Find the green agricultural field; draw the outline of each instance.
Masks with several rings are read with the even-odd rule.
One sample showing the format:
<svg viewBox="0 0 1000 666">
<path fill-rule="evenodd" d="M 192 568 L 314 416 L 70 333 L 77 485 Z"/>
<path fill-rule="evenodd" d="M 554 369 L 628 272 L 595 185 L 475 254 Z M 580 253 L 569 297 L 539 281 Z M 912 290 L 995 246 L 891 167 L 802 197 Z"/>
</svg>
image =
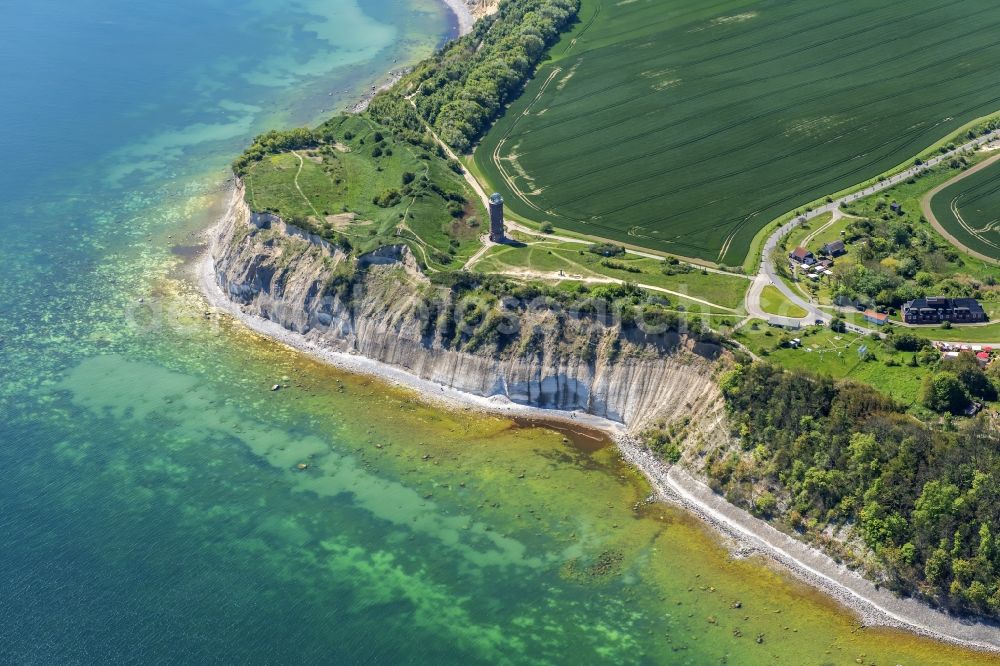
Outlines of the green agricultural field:
<svg viewBox="0 0 1000 666">
<path fill-rule="evenodd" d="M 970 121 L 1000 109 L 995 80 L 1000 58 L 1000 4 L 954 0 L 868 0 L 779 2 L 758 0 L 583 0 L 579 24 L 552 47 L 549 59 L 475 151 L 475 161 L 492 186 L 503 193 L 512 213 L 582 233 L 733 266 L 741 263 L 757 230 L 787 211 L 896 167 Z"/>
<path fill-rule="evenodd" d="M 930 203 L 932 213 L 945 230 L 963 246 L 992 258 L 1000 260 L 1000 161 L 996 161 L 982 169 L 946 187 L 933 196 Z"/>
<path fill-rule="evenodd" d="M 321 127 L 332 131 L 337 141 L 316 148 L 270 154 L 251 164 L 244 175 L 247 200 L 253 210 L 278 212 L 286 221 L 335 241 L 345 239 L 360 252 L 390 243 L 406 242 L 421 262 L 431 269 L 457 269 L 478 247 L 485 211 L 462 177 L 449 168 L 446 160 L 413 144 L 394 138 L 390 132 L 363 116 L 338 116 Z"/>
</svg>

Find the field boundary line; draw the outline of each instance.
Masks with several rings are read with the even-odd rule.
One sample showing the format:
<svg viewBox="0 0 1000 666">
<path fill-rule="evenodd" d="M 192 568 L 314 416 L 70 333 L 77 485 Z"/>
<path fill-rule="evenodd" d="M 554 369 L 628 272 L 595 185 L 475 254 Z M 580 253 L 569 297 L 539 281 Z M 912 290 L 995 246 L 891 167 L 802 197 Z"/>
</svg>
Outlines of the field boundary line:
<svg viewBox="0 0 1000 666">
<path fill-rule="evenodd" d="M 518 199 L 523 203 L 539 213 L 546 214 L 544 210 L 526 198 L 525 194 L 517 187 L 512 177 L 502 163 L 500 152 L 521 119 L 528 114 L 535 104 L 541 99 L 549 85 L 556 76 L 562 72 L 562 68 L 557 66 L 552 71 L 541 87 L 535 97 L 518 117 L 514 119 L 509 127 L 494 149 L 491 158 L 498 171 L 506 184 Z"/>
</svg>

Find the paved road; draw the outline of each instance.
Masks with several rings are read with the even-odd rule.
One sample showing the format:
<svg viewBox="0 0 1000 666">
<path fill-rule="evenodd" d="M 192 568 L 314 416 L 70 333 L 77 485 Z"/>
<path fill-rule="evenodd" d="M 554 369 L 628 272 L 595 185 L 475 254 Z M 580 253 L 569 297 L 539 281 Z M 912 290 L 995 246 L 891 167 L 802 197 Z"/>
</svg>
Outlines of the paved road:
<svg viewBox="0 0 1000 666">
<path fill-rule="evenodd" d="M 841 204 L 847 204 L 894 186 L 926 170 L 952 158 L 961 151 L 977 148 L 996 139 L 997 133 L 993 132 L 929 159 L 920 166 L 914 166 L 884 180 L 820 206 L 786 223 L 768 237 L 763 247 L 760 268 L 745 299 L 745 308 L 749 314 L 767 320 L 779 319 L 784 323 L 794 323 L 800 325 L 812 324 L 819 320 L 828 323 L 833 317 L 829 312 L 822 310 L 793 290 L 779 277 L 772 256 L 781 239 L 802 223 L 827 213 L 838 210 Z M 772 284 L 793 303 L 806 310 L 808 314 L 803 318 L 776 318 L 764 312 L 760 305 L 761 294 L 767 284 Z M 851 330 L 870 334 L 874 330 L 852 325 Z"/>
</svg>

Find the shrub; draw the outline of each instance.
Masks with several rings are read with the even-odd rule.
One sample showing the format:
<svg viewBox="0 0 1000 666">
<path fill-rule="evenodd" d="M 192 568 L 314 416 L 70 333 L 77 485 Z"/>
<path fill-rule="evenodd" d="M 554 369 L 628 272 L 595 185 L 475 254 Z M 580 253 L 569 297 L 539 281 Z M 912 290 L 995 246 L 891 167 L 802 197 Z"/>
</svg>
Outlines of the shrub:
<svg viewBox="0 0 1000 666">
<path fill-rule="evenodd" d="M 613 257 L 625 254 L 625 249 L 623 246 L 612 243 L 601 243 L 588 246 L 588 251 L 594 254 L 606 257 Z"/>
<path fill-rule="evenodd" d="M 943 371 L 925 378 L 921 387 L 920 400 L 925 407 L 939 413 L 949 412 L 955 414 L 960 413 L 969 405 L 969 396 L 965 387 L 955 373 L 947 371 Z"/>
<path fill-rule="evenodd" d="M 392 189 L 384 192 L 378 195 L 373 198 L 373 204 L 382 208 L 390 208 L 400 203 L 402 196 L 398 190 Z"/>
</svg>

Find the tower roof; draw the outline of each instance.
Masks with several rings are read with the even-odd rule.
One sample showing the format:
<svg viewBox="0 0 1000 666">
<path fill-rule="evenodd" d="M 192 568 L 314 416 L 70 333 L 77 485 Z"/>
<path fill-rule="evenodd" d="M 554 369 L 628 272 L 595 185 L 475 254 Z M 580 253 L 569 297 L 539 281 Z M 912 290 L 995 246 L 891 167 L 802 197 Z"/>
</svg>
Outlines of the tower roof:
<svg viewBox="0 0 1000 666">
<path fill-rule="evenodd" d="M 503 200 L 502 196 L 496 192 L 491 195 L 489 199 L 490 203 L 495 204 L 502 204 Z"/>
</svg>

